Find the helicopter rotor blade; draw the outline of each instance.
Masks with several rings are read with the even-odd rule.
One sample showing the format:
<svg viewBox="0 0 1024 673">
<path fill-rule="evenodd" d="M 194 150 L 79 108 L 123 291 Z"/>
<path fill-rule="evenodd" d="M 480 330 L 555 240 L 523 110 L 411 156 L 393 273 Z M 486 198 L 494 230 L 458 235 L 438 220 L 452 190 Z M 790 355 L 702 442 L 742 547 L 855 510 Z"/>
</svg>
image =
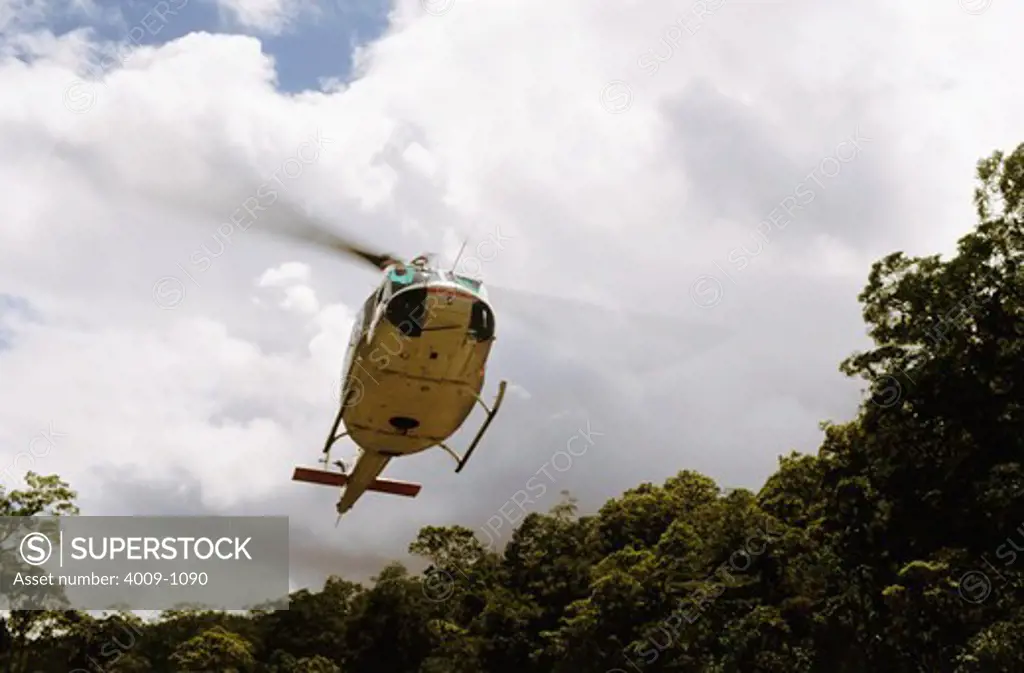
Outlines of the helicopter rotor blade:
<svg viewBox="0 0 1024 673">
<path fill-rule="evenodd" d="M 377 252 L 348 240 L 329 229 L 324 223 L 288 198 L 277 198 L 271 208 L 258 207 L 258 232 L 303 242 L 334 252 L 355 257 L 379 269 L 383 269 L 393 263 L 405 263 L 391 254 Z M 252 199 L 256 186 L 264 182 L 248 165 L 242 165 L 228 156 L 220 167 L 226 175 L 233 175 L 235 179 L 225 179 L 216 190 L 198 192 L 188 199 L 180 199 L 177 194 L 144 183 L 132 187 L 133 191 L 166 205 L 174 211 L 188 215 L 190 219 L 218 219 L 228 212 L 240 210 L 239 205 Z M 110 171 L 99 169 L 99 159 L 68 143 L 59 143 L 54 149 L 54 155 L 97 170 L 83 171 L 85 178 L 104 189 L 122 191 L 125 186 L 123 181 Z M 257 221 L 256 215 L 250 225 Z"/>
<path fill-rule="evenodd" d="M 323 224 L 313 217 L 306 215 L 301 215 L 292 221 L 287 230 L 281 230 L 279 234 L 297 241 L 308 243 L 327 250 L 353 256 L 381 270 L 394 263 L 401 263 L 400 259 L 391 254 L 374 252 L 331 231 Z"/>
</svg>

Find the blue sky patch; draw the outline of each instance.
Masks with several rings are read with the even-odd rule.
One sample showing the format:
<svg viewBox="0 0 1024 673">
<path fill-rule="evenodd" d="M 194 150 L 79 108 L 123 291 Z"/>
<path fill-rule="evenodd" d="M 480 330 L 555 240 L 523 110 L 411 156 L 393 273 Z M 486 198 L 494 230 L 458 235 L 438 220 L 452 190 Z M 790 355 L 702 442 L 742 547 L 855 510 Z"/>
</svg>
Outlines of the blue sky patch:
<svg viewBox="0 0 1024 673">
<path fill-rule="evenodd" d="M 30 303 L 24 298 L 0 292 L 0 352 L 11 349 L 13 343 L 14 331 L 12 324 L 15 319 L 27 320 L 34 318 Z"/>
<path fill-rule="evenodd" d="M 390 7 L 385 3 L 376 3 L 372 6 L 367 3 L 345 3 L 341 6 L 322 6 L 318 17 L 302 17 L 294 29 L 280 36 L 264 38 L 264 50 L 276 58 L 279 77 L 279 88 L 284 91 L 293 92 L 309 89 L 320 89 L 320 80 L 332 78 L 347 82 L 352 68 L 352 53 L 356 46 L 369 42 L 381 35 L 387 26 L 387 13 Z"/>
<path fill-rule="evenodd" d="M 74 0 L 70 0 L 66 11 L 56 11 L 44 18 L 25 15 L 17 29 L 47 28 L 59 36 L 88 26 L 96 38 L 124 45 L 158 46 L 195 32 L 223 33 L 251 35 L 262 39 L 264 52 L 274 57 L 278 73 L 278 89 L 288 93 L 321 88 L 321 82 L 328 80 L 348 81 L 351 71 L 353 49 L 378 37 L 385 31 L 390 4 L 385 0 L 346 0 L 316 4 L 314 8 L 301 11 L 279 35 L 264 35 L 257 29 L 241 25 L 232 13 L 217 6 L 213 0 L 126 0 L 119 2 L 96 0 L 94 10 L 85 10 Z"/>
</svg>

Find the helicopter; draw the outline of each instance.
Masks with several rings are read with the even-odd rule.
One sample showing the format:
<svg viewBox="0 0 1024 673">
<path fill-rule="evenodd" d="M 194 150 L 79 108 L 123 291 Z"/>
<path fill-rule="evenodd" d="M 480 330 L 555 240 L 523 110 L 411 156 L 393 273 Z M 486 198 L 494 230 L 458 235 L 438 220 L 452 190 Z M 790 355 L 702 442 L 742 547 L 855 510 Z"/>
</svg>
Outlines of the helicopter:
<svg viewBox="0 0 1024 673">
<path fill-rule="evenodd" d="M 339 521 L 367 491 L 415 498 L 421 490 L 421 484 L 379 477 L 391 460 L 439 446 L 456 461 L 456 473 L 462 471 L 500 409 L 508 382 L 501 380 L 492 406 L 482 400 L 487 360 L 496 337 L 494 314 L 482 281 L 455 273 L 458 258 L 450 271 L 433 265 L 431 255 L 423 254 L 407 263 L 391 255 L 377 254 L 332 236 L 327 247 L 353 256 L 377 268 L 383 274 L 375 291 L 365 300 L 354 321 L 341 378 L 340 406 L 323 448 L 320 469 L 295 467 L 293 481 L 343 488 L 336 507 Z M 461 428 L 477 403 L 487 415 L 467 449 L 460 455 L 445 442 Z M 347 436 L 361 449 L 351 471 L 344 461 L 329 462 L 332 446 Z"/>
</svg>

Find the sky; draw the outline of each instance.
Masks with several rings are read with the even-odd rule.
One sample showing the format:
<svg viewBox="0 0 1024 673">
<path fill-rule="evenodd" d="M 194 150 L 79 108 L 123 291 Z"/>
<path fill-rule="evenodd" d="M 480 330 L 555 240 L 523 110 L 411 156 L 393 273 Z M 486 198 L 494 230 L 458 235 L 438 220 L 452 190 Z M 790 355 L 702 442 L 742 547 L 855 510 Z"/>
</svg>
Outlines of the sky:
<svg viewBox="0 0 1024 673">
<path fill-rule="evenodd" d="M 86 0 L 0 0 L 0 479 L 12 487 L 27 470 L 59 474 L 78 491 L 83 514 L 217 514 L 290 516 L 293 585 L 318 585 L 329 572 L 363 580 L 398 558 L 422 526 L 460 524 L 476 529 L 483 543 L 504 539 L 526 512 L 549 510 L 568 489 L 586 512 L 644 481 L 660 482 L 684 468 L 704 472 L 726 487 L 759 488 L 784 453 L 817 449 L 821 422 L 853 418 L 866 384 L 840 375 L 838 362 L 867 343 L 857 298 L 873 261 L 897 249 L 920 255 L 949 252 L 976 221 L 971 203 L 976 160 L 1019 144 L 1024 92 L 1017 84 L 1022 5 L 984 0 L 905 3 L 720 0 L 597 3 L 580 0 L 399 0 L 393 5 L 273 0 L 177 0 L 101 4 Z M 407 258 L 428 250 L 450 260 L 468 239 L 462 266 L 481 273 L 493 290 L 498 332 L 485 390 L 509 380 L 510 393 L 486 440 L 462 474 L 441 450 L 391 462 L 386 475 L 424 484 L 417 501 L 370 493 L 335 527 L 334 490 L 290 482 L 293 466 L 314 464 L 334 416 L 341 365 L 356 310 L 378 281 L 373 271 L 282 236 L 303 212 L 315 215 L 334 231 Z M 246 213 L 245 204 L 270 190 L 277 196 L 263 211 Z M 463 448 L 481 420 L 477 413 L 453 441 Z"/>
</svg>

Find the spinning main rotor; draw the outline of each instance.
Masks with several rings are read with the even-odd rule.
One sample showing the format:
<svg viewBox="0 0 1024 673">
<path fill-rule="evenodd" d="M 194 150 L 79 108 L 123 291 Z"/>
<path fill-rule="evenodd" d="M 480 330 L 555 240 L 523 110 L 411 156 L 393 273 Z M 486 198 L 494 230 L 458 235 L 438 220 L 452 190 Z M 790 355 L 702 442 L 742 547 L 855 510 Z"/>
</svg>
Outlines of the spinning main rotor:
<svg viewBox="0 0 1024 673">
<path fill-rule="evenodd" d="M 385 269 L 392 264 L 406 264 L 403 260 L 391 254 L 372 251 L 365 247 L 350 241 L 312 221 L 306 221 L 300 230 L 290 233 L 290 237 L 315 245 L 322 248 L 354 257 L 381 270 Z"/>
</svg>

